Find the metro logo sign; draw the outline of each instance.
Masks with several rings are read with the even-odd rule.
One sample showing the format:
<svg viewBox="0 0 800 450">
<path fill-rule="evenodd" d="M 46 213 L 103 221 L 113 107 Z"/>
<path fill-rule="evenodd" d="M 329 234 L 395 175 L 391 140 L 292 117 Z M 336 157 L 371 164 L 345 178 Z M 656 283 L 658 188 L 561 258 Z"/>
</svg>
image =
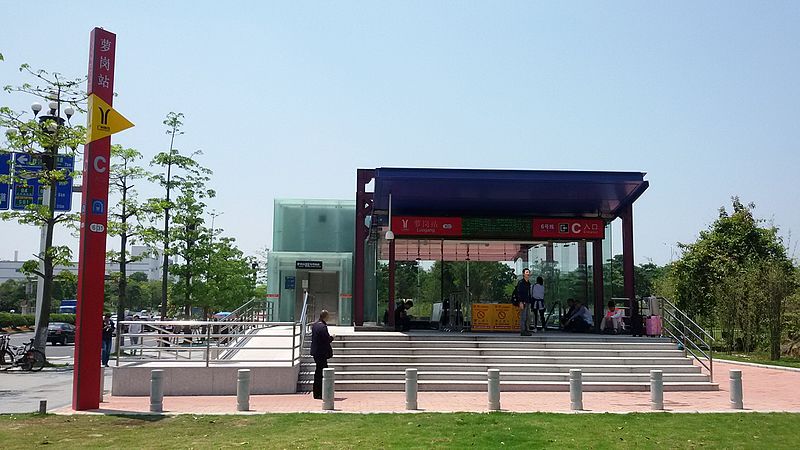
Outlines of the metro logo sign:
<svg viewBox="0 0 800 450">
<path fill-rule="evenodd" d="M 541 218 L 534 218 L 533 221 L 532 233 L 534 238 L 563 239 L 604 239 L 605 224 L 602 219 Z"/>
<path fill-rule="evenodd" d="M 393 233 L 398 236 L 447 236 L 458 237 L 462 235 L 462 218 L 458 217 L 427 217 L 393 216 L 391 226 Z"/>
</svg>

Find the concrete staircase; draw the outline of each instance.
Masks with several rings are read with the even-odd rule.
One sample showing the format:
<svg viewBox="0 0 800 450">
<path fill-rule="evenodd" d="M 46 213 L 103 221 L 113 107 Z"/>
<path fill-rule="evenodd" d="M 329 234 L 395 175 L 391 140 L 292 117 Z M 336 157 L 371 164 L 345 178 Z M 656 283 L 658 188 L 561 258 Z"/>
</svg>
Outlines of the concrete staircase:
<svg viewBox="0 0 800 450">
<path fill-rule="evenodd" d="M 635 338 L 627 336 L 578 335 L 557 332 L 539 333 L 529 337 L 507 334 L 478 334 L 429 332 L 379 333 L 363 332 L 337 336 L 333 343 L 334 355 L 328 366 L 336 369 L 336 391 L 404 391 L 405 368 L 418 368 L 419 391 L 483 391 L 487 389 L 487 369 L 494 368 L 501 370 L 501 391 L 569 391 L 569 369 L 582 368 L 584 391 L 649 391 L 650 369 L 663 370 L 664 389 L 671 391 L 718 390 L 718 385 L 711 382 L 708 375 L 669 340 L 664 338 Z M 308 353 L 309 342 L 305 343 L 297 388 L 299 392 L 311 392 L 315 364 Z"/>
</svg>

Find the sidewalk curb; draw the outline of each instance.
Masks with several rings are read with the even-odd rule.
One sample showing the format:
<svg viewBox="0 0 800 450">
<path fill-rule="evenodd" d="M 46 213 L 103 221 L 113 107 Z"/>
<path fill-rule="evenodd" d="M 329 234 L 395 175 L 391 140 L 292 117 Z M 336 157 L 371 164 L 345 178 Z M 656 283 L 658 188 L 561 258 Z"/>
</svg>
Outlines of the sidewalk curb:
<svg viewBox="0 0 800 450">
<path fill-rule="evenodd" d="M 428 413 L 437 414 L 523 414 L 588 415 L 611 414 L 621 415 L 636 414 L 737 414 L 760 413 L 781 413 L 798 414 L 798 411 L 763 409 L 753 410 L 749 409 L 739 410 L 724 409 L 720 410 L 708 410 L 676 411 L 668 409 L 657 411 L 545 411 L 540 410 L 520 411 L 501 410 L 497 411 L 482 411 L 466 410 L 462 411 L 404 410 L 344 411 L 340 410 L 326 411 L 315 410 L 281 411 L 254 411 L 232 412 L 189 412 L 167 411 L 160 413 L 141 411 L 102 410 L 76 411 L 70 411 L 59 408 L 47 413 L 51 415 L 65 416 L 82 415 L 112 415 L 166 417 L 189 416 L 243 416 L 280 414 L 284 415 L 305 414 L 352 414 L 357 415 L 390 414 L 399 415 L 412 414 L 424 414 Z"/>
<path fill-rule="evenodd" d="M 800 372 L 800 368 L 787 367 L 783 366 L 770 365 L 766 364 L 754 363 L 738 361 L 722 359 L 715 359 L 715 361 L 724 363 L 729 364 L 741 365 L 760 368 L 781 370 L 793 372 Z"/>
</svg>

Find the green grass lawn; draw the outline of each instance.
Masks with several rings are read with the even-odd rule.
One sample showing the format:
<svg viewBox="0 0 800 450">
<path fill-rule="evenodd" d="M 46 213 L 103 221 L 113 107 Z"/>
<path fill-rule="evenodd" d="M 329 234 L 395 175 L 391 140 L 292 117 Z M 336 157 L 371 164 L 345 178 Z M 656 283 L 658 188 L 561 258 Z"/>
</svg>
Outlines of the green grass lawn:
<svg viewBox="0 0 800 450">
<path fill-rule="evenodd" d="M 773 361 L 769 359 L 769 353 L 754 353 L 750 354 L 736 353 L 729 354 L 725 352 L 714 352 L 714 359 L 723 359 L 761 364 L 774 365 L 786 367 L 800 368 L 800 359 L 796 358 L 782 357 L 777 361 Z"/>
<path fill-rule="evenodd" d="M 45 446 L 56 448 L 159 448 L 168 449 L 191 448 L 352 448 L 364 449 L 383 448 L 551 448 L 766 448 L 770 449 L 797 448 L 800 414 L 731 413 L 727 414 L 600 414 L 422 413 L 414 414 L 277 414 L 241 416 L 114 416 L 80 415 L 70 416 L 0 415 L 0 446 L 5 449 Z"/>
</svg>

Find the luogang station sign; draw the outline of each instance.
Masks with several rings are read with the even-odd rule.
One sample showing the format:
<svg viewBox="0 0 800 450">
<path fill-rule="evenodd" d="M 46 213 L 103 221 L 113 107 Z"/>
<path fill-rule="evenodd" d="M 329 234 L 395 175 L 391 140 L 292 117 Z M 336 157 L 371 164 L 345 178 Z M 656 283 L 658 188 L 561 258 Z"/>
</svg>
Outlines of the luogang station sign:
<svg viewBox="0 0 800 450">
<path fill-rule="evenodd" d="M 439 237 L 455 239 L 511 239 L 515 240 L 548 239 L 560 240 L 605 239 L 605 223 L 603 219 L 569 218 L 546 218 L 470 217 L 432 217 L 410 216 L 393 216 L 391 229 L 399 237 Z"/>
</svg>

